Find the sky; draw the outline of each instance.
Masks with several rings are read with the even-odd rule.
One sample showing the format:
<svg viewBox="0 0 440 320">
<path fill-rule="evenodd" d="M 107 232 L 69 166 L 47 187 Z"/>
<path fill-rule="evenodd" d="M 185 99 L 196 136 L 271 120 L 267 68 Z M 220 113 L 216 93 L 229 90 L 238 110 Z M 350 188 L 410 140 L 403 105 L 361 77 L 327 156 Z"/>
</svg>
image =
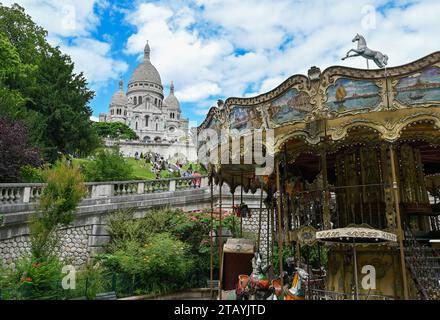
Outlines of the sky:
<svg viewBox="0 0 440 320">
<path fill-rule="evenodd" d="M 440 50 L 440 0 L 332 0 L 186 0 L 154 1 L 86 0 L 0 0 L 5 6 L 18 2 L 35 21 L 47 30 L 49 42 L 71 56 L 77 72 L 84 72 L 90 87 L 97 93 L 91 104 L 95 120 L 101 112 L 107 112 L 111 97 L 118 87 L 118 79 L 124 80 L 124 89 L 133 71 L 142 58 L 144 45 L 148 39 L 151 49 L 151 60 L 161 75 L 165 96 L 169 94 L 169 83 L 174 80 L 176 95 L 181 104 L 183 115 L 198 125 L 202 122 L 211 106 L 215 105 L 217 100 L 232 97 L 250 97 L 272 90 L 293 74 L 306 74 L 310 66 L 318 66 L 322 70 L 333 65 L 366 68 L 365 59 L 356 58 L 340 61 L 348 50 L 356 46 L 351 41 L 357 33 L 364 35 L 370 48 L 389 55 L 389 67 L 405 64 Z"/>
</svg>

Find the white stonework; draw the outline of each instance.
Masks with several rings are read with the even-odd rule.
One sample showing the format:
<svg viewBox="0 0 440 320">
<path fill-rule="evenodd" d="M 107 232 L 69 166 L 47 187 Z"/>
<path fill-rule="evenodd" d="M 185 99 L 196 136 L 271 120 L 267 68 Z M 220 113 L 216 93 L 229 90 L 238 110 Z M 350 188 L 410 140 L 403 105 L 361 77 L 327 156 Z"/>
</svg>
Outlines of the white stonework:
<svg viewBox="0 0 440 320">
<path fill-rule="evenodd" d="M 144 51 L 144 60 L 135 69 L 128 83 L 127 92 L 124 92 L 122 80 L 119 81 L 119 88 L 113 96 L 110 103 L 108 114 L 100 113 L 99 122 L 121 122 L 133 129 L 138 136 L 140 140 L 129 143 L 125 141 L 118 141 L 121 151 L 128 156 L 133 156 L 135 152 L 145 152 L 145 150 L 173 156 L 182 152 L 182 146 L 189 150 L 188 154 L 195 160 L 195 148 L 194 143 L 189 133 L 188 120 L 181 117 L 180 103 L 174 94 L 174 84 L 171 82 L 169 95 L 164 99 L 163 87 L 160 75 L 150 60 L 150 47 L 147 42 Z M 106 145 L 117 143 L 113 142 Z"/>
</svg>

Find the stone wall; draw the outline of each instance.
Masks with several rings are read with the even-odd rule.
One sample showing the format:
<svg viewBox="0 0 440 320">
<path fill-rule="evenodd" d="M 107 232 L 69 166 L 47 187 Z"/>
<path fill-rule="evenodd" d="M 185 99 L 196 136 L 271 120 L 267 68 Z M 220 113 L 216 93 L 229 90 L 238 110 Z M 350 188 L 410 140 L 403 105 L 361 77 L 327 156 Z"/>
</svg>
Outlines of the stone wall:
<svg viewBox="0 0 440 320">
<path fill-rule="evenodd" d="M 98 187 L 106 187 L 106 185 L 97 185 L 92 189 L 91 198 L 83 200 L 77 210 L 74 223 L 70 227 L 60 230 L 59 234 L 60 240 L 58 251 L 59 256 L 75 266 L 83 266 L 97 254 L 103 252 L 103 246 L 111 240 L 107 231 L 106 224 L 108 215 L 116 210 L 132 208 L 136 210 L 135 215 L 138 219 L 144 216 L 150 209 L 156 207 L 170 206 L 187 212 L 209 208 L 211 203 L 209 189 L 205 187 L 192 190 L 155 192 L 148 194 L 127 194 L 112 196 L 104 196 L 97 191 Z M 30 249 L 29 232 L 27 224 L 33 206 L 32 202 L 28 204 L 19 203 L 0 206 L 0 211 L 6 212 L 5 217 L 5 225 L 0 228 L 0 265 L 14 267 L 17 260 L 28 253 Z M 255 194 L 245 194 L 243 200 L 251 210 L 251 217 L 243 219 L 243 231 L 254 233 L 255 240 L 258 232 L 259 200 L 259 193 Z M 262 214 L 261 241 L 261 252 L 266 259 L 267 255 L 267 211 L 263 209 Z M 223 191 L 222 209 L 227 211 L 232 209 L 232 197 L 226 186 Z M 218 188 L 215 188 L 214 196 L 215 206 L 219 206 L 218 195 Z M 236 205 L 239 200 L 239 190 L 235 197 Z M 111 186 L 111 190 L 115 189 Z"/>
<path fill-rule="evenodd" d="M 65 262 L 77 266 L 81 266 L 86 264 L 90 256 L 89 243 L 89 239 L 92 230 L 92 226 L 81 226 L 62 229 L 58 234 L 59 238 L 59 245 L 56 251 L 57 255 Z M 16 261 L 25 256 L 30 253 L 30 240 L 28 235 L 23 235 L 0 241 L 0 264 L 1 266 L 14 268 Z"/>
<path fill-rule="evenodd" d="M 267 210 L 263 208 L 262 212 L 261 217 L 260 244 L 260 255 L 261 253 L 265 261 L 270 253 L 271 243 L 271 231 L 267 231 L 268 223 Z M 243 232 L 248 232 L 255 237 L 256 244 L 257 246 L 257 241 L 259 225 L 259 209 L 251 209 L 251 215 L 247 218 L 243 218 Z M 269 240 L 269 246 L 267 245 Z"/>
</svg>

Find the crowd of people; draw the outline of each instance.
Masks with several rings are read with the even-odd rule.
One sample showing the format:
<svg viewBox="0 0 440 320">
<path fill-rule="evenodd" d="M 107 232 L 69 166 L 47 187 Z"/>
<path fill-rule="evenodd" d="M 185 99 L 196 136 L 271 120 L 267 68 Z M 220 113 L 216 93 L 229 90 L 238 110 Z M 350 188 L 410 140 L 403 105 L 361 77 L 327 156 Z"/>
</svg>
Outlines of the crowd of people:
<svg viewBox="0 0 440 320">
<path fill-rule="evenodd" d="M 144 154 L 136 152 L 134 156 L 136 160 L 140 161 L 144 161 L 151 164 L 151 168 L 152 172 L 156 175 L 156 179 L 161 179 L 160 172 L 163 171 L 168 171 L 171 175 L 176 176 L 183 177 L 200 176 L 200 173 L 196 170 L 194 170 L 191 163 L 186 170 L 183 170 L 187 163 L 183 160 L 178 160 L 174 161 L 165 159 L 163 156 L 158 153 L 154 152 L 148 152 Z"/>
</svg>

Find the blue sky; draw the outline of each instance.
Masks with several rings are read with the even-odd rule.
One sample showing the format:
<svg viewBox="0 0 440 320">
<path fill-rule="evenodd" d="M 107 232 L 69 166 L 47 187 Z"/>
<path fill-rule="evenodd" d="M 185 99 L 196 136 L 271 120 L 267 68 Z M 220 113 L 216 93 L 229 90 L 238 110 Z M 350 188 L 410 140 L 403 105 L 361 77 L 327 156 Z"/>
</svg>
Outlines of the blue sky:
<svg viewBox="0 0 440 320">
<path fill-rule="evenodd" d="M 181 103 L 184 116 L 200 124 L 208 110 L 220 98 L 225 99 L 232 96 L 252 96 L 269 91 L 293 74 L 306 73 L 309 67 L 316 65 L 323 69 L 334 64 L 365 68 L 365 61 L 359 58 L 340 61 L 341 57 L 355 45 L 350 41 L 358 32 L 366 37 L 369 46 L 390 56 L 389 65 L 394 66 L 410 62 L 440 49 L 440 39 L 437 34 L 440 29 L 440 0 L 403 0 L 399 1 L 379 0 L 278 0 L 274 1 L 244 0 L 239 1 L 223 0 L 140 1 L 100 0 L 17 0 L 13 1 L 3 0 L 6 5 L 16 2 L 23 6 L 36 22 L 48 30 L 50 42 L 71 56 L 78 72 L 83 71 L 92 89 L 96 91 L 96 97 L 91 103 L 95 118 L 101 112 L 107 112 L 110 99 L 117 87 L 118 79 L 123 78 L 125 86 L 140 59 L 145 42 L 149 40 L 152 50 L 152 62 L 160 72 L 167 96 L 170 81 L 174 80 L 177 96 Z"/>
</svg>

